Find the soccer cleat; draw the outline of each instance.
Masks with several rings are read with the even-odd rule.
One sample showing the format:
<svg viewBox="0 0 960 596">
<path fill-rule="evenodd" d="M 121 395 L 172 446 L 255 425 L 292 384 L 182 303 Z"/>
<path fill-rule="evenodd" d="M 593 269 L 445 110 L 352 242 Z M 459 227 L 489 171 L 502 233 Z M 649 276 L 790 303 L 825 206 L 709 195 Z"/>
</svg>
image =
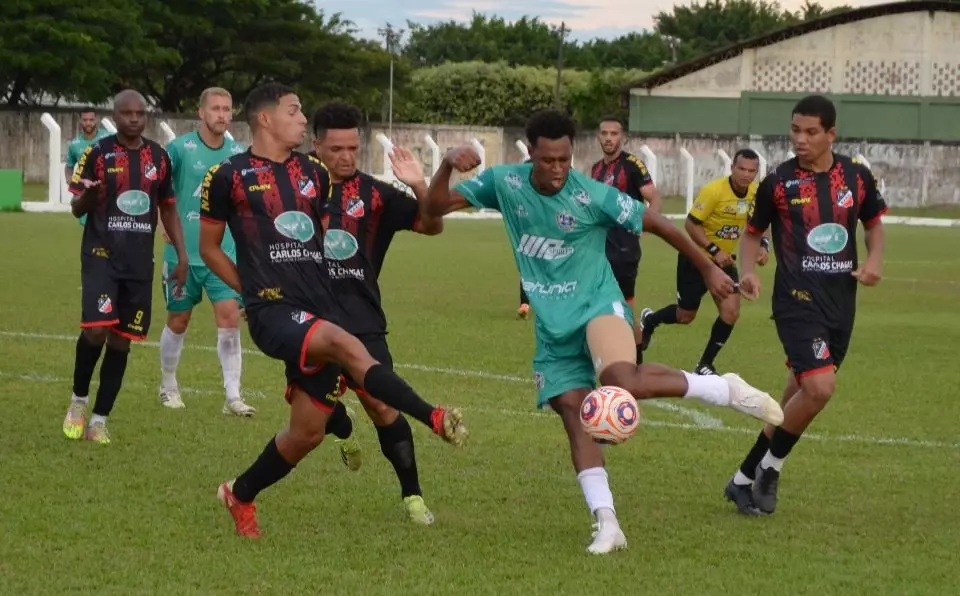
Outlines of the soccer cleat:
<svg viewBox="0 0 960 596">
<path fill-rule="evenodd" d="M 108 445 L 111 441 L 110 435 L 104 422 L 93 422 L 87 427 L 84 440 L 96 442 L 103 445 Z"/>
<path fill-rule="evenodd" d="M 352 423 L 353 431 L 346 439 L 335 439 L 335 443 L 338 444 L 342 461 L 349 471 L 356 471 L 360 469 L 362 462 L 362 449 L 356 437 L 356 416 L 354 411 L 349 407 L 345 407 L 346 413 Z"/>
<path fill-rule="evenodd" d="M 182 399 L 178 389 L 161 389 L 159 396 L 160 402 L 164 407 L 175 409 L 181 409 L 186 407 Z"/>
<path fill-rule="evenodd" d="M 245 403 L 241 398 L 237 398 L 237 399 L 225 401 L 222 411 L 224 415 L 233 415 L 241 417 L 252 417 L 256 412 L 255 408 Z"/>
<path fill-rule="evenodd" d="M 463 445 L 469 434 L 465 426 L 462 421 L 462 415 L 458 409 L 447 409 L 438 406 L 434 409 L 431 419 L 433 432 L 446 441 L 458 447 Z"/>
<path fill-rule="evenodd" d="M 778 499 L 778 488 L 780 472 L 772 468 L 763 468 L 758 465 L 756 475 L 752 490 L 752 498 L 758 510 L 765 514 L 771 514 L 775 511 Z"/>
<path fill-rule="evenodd" d="M 641 310 L 639 318 L 639 327 L 642 333 L 641 349 L 644 351 L 648 350 L 655 328 L 653 327 L 649 328 L 649 331 L 646 327 L 646 319 L 655 312 L 650 308 L 645 308 Z"/>
<path fill-rule="evenodd" d="M 728 382 L 730 399 L 730 407 L 748 415 L 761 420 L 766 423 L 777 426 L 783 422 L 784 415 L 780 405 L 768 394 L 751 386 L 736 373 L 728 373 L 721 376 Z"/>
<path fill-rule="evenodd" d="M 414 523 L 426 526 L 434 524 L 434 517 L 427 507 L 422 497 L 418 495 L 411 495 L 403 499 L 403 504 L 408 517 Z"/>
<path fill-rule="evenodd" d="M 63 423 L 63 432 L 67 438 L 77 440 L 83 438 L 86 426 L 87 416 L 87 404 L 84 402 L 73 400 L 69 408 Z"/>
<path fill-rule="evenodd" d="M 607 522 L 605 523 L 594 523 L 595 530 L 592 535 L 593 539 L 592 543 L 586 549 L 589 554 L 605 554 L 627 548 L 627 542 L 624 533 L 616 522 Z"/>
<path fill-rule="evenodd" d="M 716 370 L 713 366 L 708 364 L 698 363 L 693 372 L 697 375 L 702 376 L 715 376 L 718 374 Z"/>
<path fill-rule="evenodd" d="M 725 489 L 724 494 L 727 500 L 733 502 L 736 506 L 739 513 L 748 516 L 759 516 L 760 512 L 757 508 L 753 500 L 751 485 L 738 485 L 731 479 Z"/>
<path fill-rule="evenodd" d="M 517 311 L 517 319 L 528 320 L 530 313 L 530 306 L 527 304 L 521 304 Z"/>
<path fill-rule="evenodd" d="M 235 523 L 235 528 L 238 535 L 242 537 L 255 539 L 261 536 L 256 517 L 256 507 L 254 503 L 245 503 L 238 500 L 235 496 L 232 491 L 234 480 L 220 484 L 217 495 L 218 499 L 230 513 Z"/>
</svg>

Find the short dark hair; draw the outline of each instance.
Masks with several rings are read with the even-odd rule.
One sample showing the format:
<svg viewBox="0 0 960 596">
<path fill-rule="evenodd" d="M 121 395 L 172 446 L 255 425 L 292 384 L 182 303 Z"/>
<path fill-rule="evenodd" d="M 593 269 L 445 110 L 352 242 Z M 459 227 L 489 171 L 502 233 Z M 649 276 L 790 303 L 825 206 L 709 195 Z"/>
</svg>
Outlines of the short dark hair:
<svg viewBox="0 0 960 596">
<path fill-rule="evenodd" d="M 244 116 L 247 122 L 251 127 L 255 125 L 257 115 L 266 108 L 276 106 L 281 98 L 296 93 L 292 87 L 280 83 L 270 82 L 261 85 L 253 89 L 247 96 L 244 102 L 243 110 Z"/>
<path fill-rule="evenodd" d="M 84 106 L 79 110 L 79 114 L 82 115 L 87 113 L 91 113 L 96 114 L 96 110 L 94 107 L 90 106 Z"/>
<path fill-rule="evenodd" d="M 734 164 L 740 156 L 748 160 L 754 160 L 759 161 L 759 155 L 753 150 L 749 148 L 740 148 L 735 154 L 733 158 Z"/>
<path fill-rule="evenodd" d="M 555 110 L 542 110 L 532 115 L 526 125 L 526 135 L 531 148 L 536 147 L 538 139 L 542 138 L 557 140 L 567 136 L 573 142 L 576 133 L 574 121 L 568 116 Z"/>
<path fill-rule="evenodd" d="M 815 117 L 819 118 L 821 125 L 825 131 L 836 127 L 836 108 L 831 100 L 821 95 L 811 95 L 803 98 L 796 104 L 790 116 L 797 115 Z"/>
<path fill-rule="evenodd" d="M 624 121 L 620 117 L 612 115 L 603 117 L 600 121 L 600 125 L 607 122 L 614 122 L 620 125 L 622 130 L 626 131 L 626 126 Z"/>
<path fill-rule="evenodd" d="M 359 109 L 349 104 L 337 102 L 333 102 L 325 105 L 320 108 L 314 113 L 313 120 L 313 129 L 314 135 L 318 138 L 322 137 L 325 132 L 329 130 L 347 130 L 356 128 L 360 128 L 363 118 L 362 114 Z"/>
</svg>

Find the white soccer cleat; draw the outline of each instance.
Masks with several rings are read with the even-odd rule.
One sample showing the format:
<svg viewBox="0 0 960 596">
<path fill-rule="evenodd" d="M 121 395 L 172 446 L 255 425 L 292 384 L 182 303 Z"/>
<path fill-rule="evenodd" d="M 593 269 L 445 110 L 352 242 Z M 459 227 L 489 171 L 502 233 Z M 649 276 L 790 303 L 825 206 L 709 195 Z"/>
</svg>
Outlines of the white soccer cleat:
<svg viewBox="0 0 960 596">
<path fill-rule="evenodd" d="M 234 400 L 229 400 L 224 403 L 223 410 L 223 414 L 231 414 L 236 416 L 247 417 L 253 416 L 256 412 L 255 408 L 247 404 L 241 399 L 236 399 Z"/>
<path fill-rule="evenodd" d="M 616 522 L 606 522 L 593 525 L 596 529 L 593 533 L 593 541 L 586 549 L 589 554 L 606 554 L 627 548 L 627 541 L 623 532 Z"/>
<path fill-rule="evenodd" d="M 730 397 L 730 407 L 771 425 L 778 426 L 783 423 L 784 417 L 782 409 L 778 402 L 768 394 L 750 385 L 738 375 L 734 373 L 728 373 L 721 376 L 728 382 Z"/>
<path fill-rule="evenodd" d="M 179 409 L 186 408 L 178 389 L 162 389 L 159 395 L 161 404 L 165 407 L 173 409 Z"/>
</svg>

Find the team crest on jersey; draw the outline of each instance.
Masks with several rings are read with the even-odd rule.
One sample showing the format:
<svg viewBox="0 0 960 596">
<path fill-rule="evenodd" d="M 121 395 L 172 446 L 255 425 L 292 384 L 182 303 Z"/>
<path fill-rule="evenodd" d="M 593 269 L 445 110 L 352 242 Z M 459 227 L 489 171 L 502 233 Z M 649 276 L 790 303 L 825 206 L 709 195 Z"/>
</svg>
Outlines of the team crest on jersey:
<svg viewBox="0 0 960 596">
<path fill-rule="evenodd" d="M 837 196 L 837 203 L 838 207 L 843 208 L 849 208 L 853 206 L 853 195 L 850 189 L 843 187 L 838 191 Z"/>
<path fill-rule="evenodd" d="M 206 171 L 208 168 L 204 162 L 200 160 L 197 160 L 194 165 L 193 168 L 198 171 Z"/>
<path fill-rule="evenodd" d="M 589 193 L 584 190 L 582 190 L 573 195 L 573 199 L 578 203 L 584 206 L 589 206 L 591 203 L 591 199 Z"/>
<path fill-rule="evenodd" d="M 825 360 L 830 358 L 830 353 L 829 348 L 827 344 L 823 339 L 818 338 L 813 341 L 812 346 L 813 352 L 816 359 L 821 360 Z"/>
<path fill-rule="evenodd" d="M 144 172 L 144 177 L 149 180 L 154 181 L 157 179 L 157 167 L 153 164 L 149 164 L 146 168 Z"/>
<path fill-rule="evenodd" d="M 566 232 L 572 232 L 576 226 L 576 219 L 569 211 L 565 210 L 563 211 L 559 211 L 556 216 L 556 223 L 560 229 Z"/>
<path fill-rule="evenodd" d="M 534 375 L 536 388 L 539 390 L 543 389 L 545 385 L 545 377 L 543 373 L 537 370 Z"/>
<path fill-rule="evenodd" d="M 98 299 L 98 311 L 103 314 L 110 314 L 113 310 L 112 302 L 109 296 L 101 295 Z"/>
<path fill-rule="evenodd" d="M 358 198 L 354 198 L 349 201 L 347 205 L 346 212 L 350 217 L 357 218 L 361 218 L 364 216 L 365 212 L 364 204 L 362 200 Z"/>
<path fill-rule="evenodd" d="M 748 210 L 748 202 L 745 200 L 739 200 L 737 203 L 737 214 L 742 215 L 746 214 Z"/>
<path fill-rule="evenodd" d="M 519 175 L 513 172 L 509 172 L 505 177 L 504 180 L 507 185 L 512 189 L 516 190 L 520 188 L 523 184 L 522 179 Z"/>
<path fill-rule="evenodd" d="M 517 206 L 516 213 L 519 218 L 526 218 L 528 214 L 525 208 L 522 204 L 521 204 Z"/>
<path fill-rule="evenodd" d="M 312 181 L 308 178 L 303 177 L 298 181 L 298 185 L 300 193 L 308 198 L 312 198 L 316 197 L 316 190 L 314 185 Z"/>
<path fill-rule="evenodd" d="M 605 184 L 609 185 L 613 185 L 615 181 L 615 176 L 611 173 L 605 177 L 604 182 Z"/>
<path fill-rule="evenodd" d="M 315 315 L 304 311 L 296 311 L 291 314 L 292 319 L 297 323 L 302 324 L 307 322 L 315 318 Z"/>
<path fill-rule="evenodd" d="M 184 142 L 184 148 L 190 151 L 196 150 L 197 146 L 197 144 L 192 140 L 188 140 Z"/>
</svg>

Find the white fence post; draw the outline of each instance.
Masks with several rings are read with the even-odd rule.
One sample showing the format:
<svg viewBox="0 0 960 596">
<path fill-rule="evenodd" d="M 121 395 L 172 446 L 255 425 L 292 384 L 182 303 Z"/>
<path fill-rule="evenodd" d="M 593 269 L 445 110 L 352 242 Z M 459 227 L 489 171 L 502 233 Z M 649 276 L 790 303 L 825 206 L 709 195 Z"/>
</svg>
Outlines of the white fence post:
<svg viewBox="0 0 960 596">
<path fill-rule="evenodd" d="M 525 142 L 519 139 L 515 141 L 515 145 L 520 152 L 522 156 L 521 162 L 524 162 L 530 159 L 529 150 Z"/>
<path fill-rule="evenodd" d="M 436 142 L 428 133 L 424 138 L 425 141 L 429 147 L 431 155 L 431 160 L 430 179 L 434 175 L 439 168 L 441 160 L 440 146 Z"/>
<path fill-rule="evenodd" d="M 391 140 L 387 136 L 382 133 L 377 133 L 376 139 L 381 145 L 383 149 L 383 172 L 382 177 L 390 180 L 394 179 L 392 168 L 389 156 L 394 151 L 394 146 Z"/>
<path fill-rule="evenodd" d="M 859 152 L 855 156 L 856 160 L 860 162 L 872 172 L 873 170 L 871 164 L 868 159 Z M 882 179 L 878 181 L 878 190 L 881 195 L 885 194 L 885 181 Z"/>
<path fill-rule="evenodd" d="M 176 135 L 172 129 L 166 121 L 161 121 L 160 126 L 163 133 L 166 137 L 166 142 L 168 143 L 172 141 L 176 138 Z"/>
<path fill-rule="evenodd" d="M 43 113 L 40 119 L 48 131 L 48 204 L 52 206 L 58 206 L 62 204 L 66 193 L 66 185 L 63 179 L 64 175 L 65 165 L 61 158 L 62 129 L 53 117 L 48 113 Z"/>
<path fill-rule="evenodd" d="M 481 142 L 474 137 L 471 141 L 471 145 L 474 147 L 478 154 L 481 162 L 478 169 L 478 174 L 483 172 L 486 168 L 486 153 L 484 147 Z"/>
<path fill-rule="evenodd" d="M 648 145 L 644 144 L 638 149 L 643 155 L 643 160 L 646 167 L 655 186 L 658 185 L 658 159 L 655 153 L 650 149 Z"/>
<path fill-rule="evenodd" d="M 732 170 L 732 160 L 728 154 L 722 149 L 717 149 L 717 154 L 721 160 L 724 166 L 726 174 L 730 174 Z"/>
<path fill-rule="evenodd" d="M 695 165 L 693 156 L 685 148 L 681 147 L 680 150 L 681 157 L 684 164 L 685 193 L 686 205 L 686 211 L 689 213 L 693 206 L 694 198 L 694 187 Z"/>
<path fill-rule="evenodd" d="M 757 154 L 759 159 L 759 163 L 758 176 L 761 180 L 767 175 L 768 162 L 764 155 L 758 150 L 753 149 Z"/>
<path fill-rule="evenodd" d="M 106 130 L 112 134 L 117 133 L 117 129 L 115 125 L 109 117 L 103 117 L 101 120 L 101 124 Z"/>
<path fill-rule="evenodd" d="M 233 141 L 235 140 L 233 136 L 229 131 L 225 131 L 224 136 L 231 141 Z"/>
</svg>

